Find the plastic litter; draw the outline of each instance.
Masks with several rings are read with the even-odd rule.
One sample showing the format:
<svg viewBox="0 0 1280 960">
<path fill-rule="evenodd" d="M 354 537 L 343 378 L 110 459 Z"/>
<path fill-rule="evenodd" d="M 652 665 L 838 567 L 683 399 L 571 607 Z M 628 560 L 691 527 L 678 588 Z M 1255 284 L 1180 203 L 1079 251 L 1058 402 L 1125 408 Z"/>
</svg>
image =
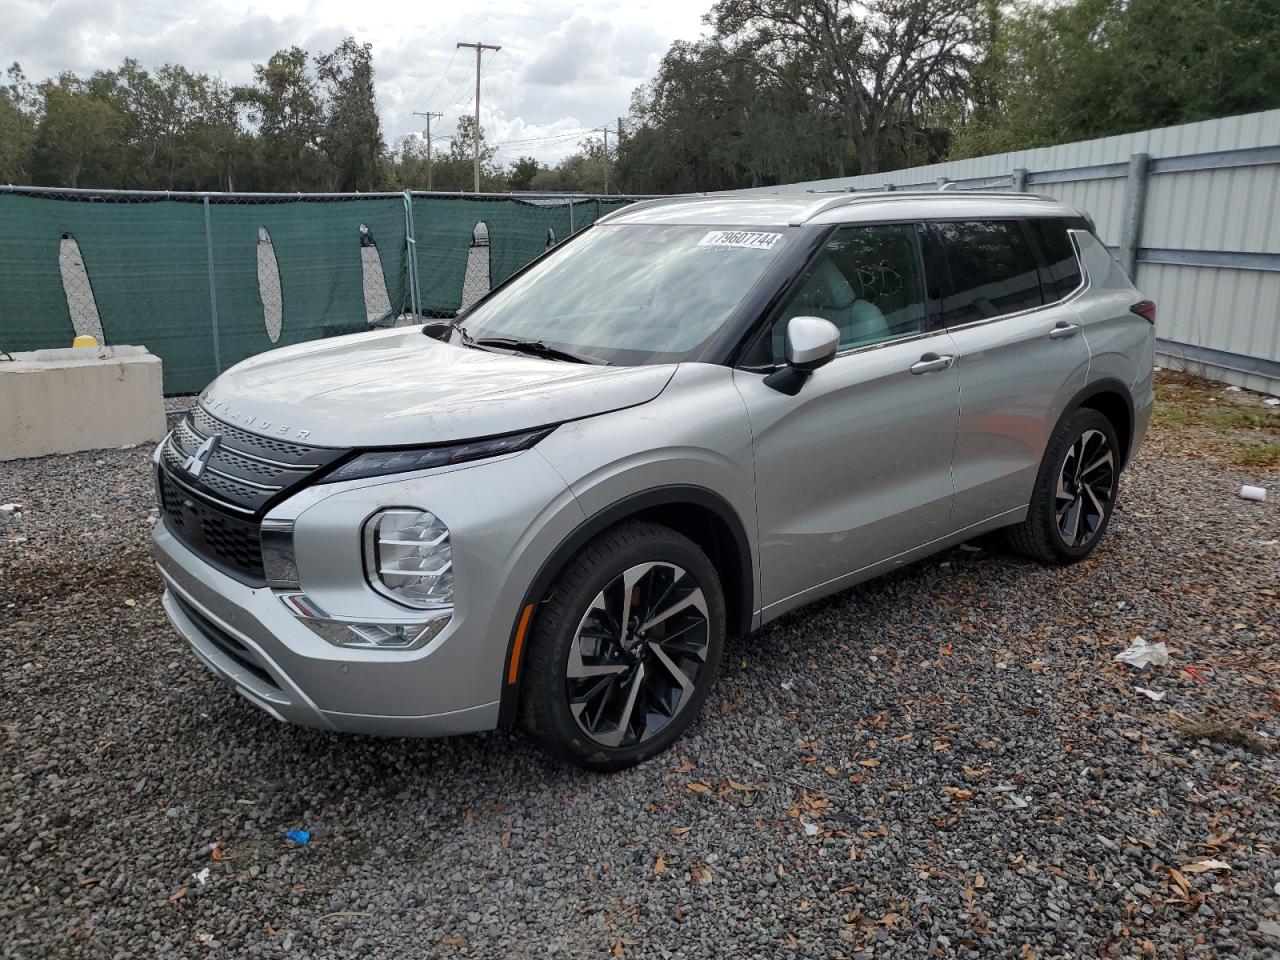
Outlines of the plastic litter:
<svg viewBox="0 0 1280 960">
<path fill-rule="evenodd" d="M 1263 402 L 1268 406 L 1275 407 L 1280 405 L 1280 397 L 1269 397 Z"/>
<path fill-rule="evenodd" d="M 809 837 L 813 837 L 817 835 L 819 831 L 819 827 L 816 824 L 805 821 L 803 824 L 805 834 Z"/>
<path fill-rule="evenodd" d="M 0 504 L 0 512 L 13 513 L 22 510 L 22 505 L 18 503 L 6 503 L 4 504 Z"/>
<path fill-rule="evenodd" d="M 1143 637 L 1139 636 L 1134 638 L 1129 647 L 1115 656 L 1113 660 L 1125 663 L 1141 669 L 1147 665 L 1163 666 L 1168 665 L 1169 661 L 1167 646 L 1163 642 L 1149 643 Z"/>
<path fill-rule="evenodd" d="M 1158 691 L 1136 685 L 1135 691 L 1142 694 L 1152 701 L 1158 702 L 1164 699 L 1166 695 L 1166 691 Z"/>
<path fill-rule="evenodd" d="M 285 834 L 285 838 L 294 843 L 300 845 L 309 845 L 310 835 L 309 831 L 297 829 L 290 829 Z"/>
<path fill-rule="evenodd" d="M 1226 388 L 1226 392 L 1242 392 L 1241 388 L 1237 386 L 1229 386 Z"/>
<path fill-rule="evenodd" d="M 210 869 L 207 867 L 192 875 L 194 880 L 200 885 L 204 885 L 208 880 L 210 873 Z"/>
<path fill-rule="evenodd" d="M 1242 485 L 1239 491 L 1239 496 L 1247 500 L 1260 501 L 1265 501 L 1267 492 L 1265 487 L 1249 485 Z"/>
</svg>

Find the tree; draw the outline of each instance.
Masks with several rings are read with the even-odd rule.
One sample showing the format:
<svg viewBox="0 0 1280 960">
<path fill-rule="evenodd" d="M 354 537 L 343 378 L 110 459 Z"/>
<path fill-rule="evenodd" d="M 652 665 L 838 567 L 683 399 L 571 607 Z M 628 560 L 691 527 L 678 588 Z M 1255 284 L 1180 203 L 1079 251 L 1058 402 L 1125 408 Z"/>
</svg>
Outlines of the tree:
<svg viewBox="0 0 1280 960">
<path fill-rule="evenodd" d="M 261 172 L 280 188 L 293 190 L 322 189 L 327 180 L 326 160 L 318 145 L 325 125 L 319 93 L 308 69 L 308 54 L 297 46 L 274 53 L 265 65 L 254 64 L 255 84 L 236 88 L 235 97 L 248 111 L 250 119 L 256 124 L 266 170 Z"/>
<path fill-rule="evenodd" d="M 340 191 L 373 190 L 379 181 L 379 165 L 384 147 L 375 100 L 371 45 L 358 43 L 349 35 L 332 52 L 316 57 L 317 73 L 324 88 L 326 100 L 320 145 L 333 169 L 335 177 L 332 188 Z"/>
<path fill-rule="evenodd" d="M 70 186 L 99 185 L 112 182 L 112 155 L 119 150 L 125 126 L 124 118 L 113 105 L 90 95 L 82 81 L 65 73 L 58 81 L 47 81 L 40 85 L 39 92 L 43 102 L 43 115 L 36 134 L 31 165 L 32 177 L 39 183 Z"/>
<path fill-rule="evenodd" d="M 613 181 L 613 161 L 606 155 L 603 138 L 588 138 L 578 151 L 561 161 L 553 168 L 542 168 L 532 180 L 533 189 L 546 192 L 574 192 L 603 193 L 607 185 Z"/>
<path fill-rule="evenodd" d="M 6 82 L 0 86 L 0 183 L 22 183 L 28 181 L 31 153 L 35 142 L 36 124 L 34 114 L 36 107 L 36 91 L 26 79 L 18 63 L 13 63 L 5 73 Z"/>
<path fill-rule="evenodd" d="M 1273 0 L 1205 0 L 1191 5 L 1176 0 L 1080 0 L 1050 9 L 1029 3 L 1012 9 L 989 44 L 994 68 L 982 75 L 992 94 L 992 103 L 959 131 L 955 154 L 966 156 L 1097 137 L 1280 106 L 1280 10 Z"/>
<path fill-rule="evenodd" d="M 964 95 L 984 7 L 976 0 L 718 0 L 708 16 L 716 37 L 739 56 L 752 57 L 778 83 L 803 92 L 840 119 L 842 134 L 861 174 L 877 171 L 893 124 L 912 123 L 920 107 L 930 100 Z"/>
<path fill-rule="evenodd" d="M 508 174 L 508 186 L 513 191 L 530 191 L 533 180 L 543 168 L 539 161 L 532 157 L 525 156 L 517 159 L 512 165 Z"/>
</svg>

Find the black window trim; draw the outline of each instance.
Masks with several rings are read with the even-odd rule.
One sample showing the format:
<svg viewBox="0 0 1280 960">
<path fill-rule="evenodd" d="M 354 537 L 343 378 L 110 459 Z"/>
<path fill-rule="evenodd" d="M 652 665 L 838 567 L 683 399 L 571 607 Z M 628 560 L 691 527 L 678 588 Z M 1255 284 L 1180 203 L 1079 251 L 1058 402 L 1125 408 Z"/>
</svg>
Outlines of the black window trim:
<svg viewBox="0 0 1280 960">
<path fill-rule="evenodd" d="M 754 321 L 743 326 L 736 348 L 727 352 L 723 364 L 749 372 L 767 374 L 781 367 L 763 347 L 769 331 L 831 236 L 842 227 L 910 224 L 916 227 L 917 253 L 925 286 L 926 321 L 924 330 L 917 334 L 837 351 L 837 358 L 936 336 L 940 333 L 967 329 L 1026 315 L 1064 304 L 1077 298 L 1090 287 L 1090 279 L 1074 232 L 1081 231 L 1097 236 L 1086 218 L 1055 215 L 1034 218 L 1061 220 L 1066 228 L 1074 250 L 1081 277 L 1079 285 L 1060 299 L 1023 310 L 972 321 L 963 325 L 946 326 L 942 321 L 941 298 L 931 297 L 929 259 L 925 250 L 929 225 L 936 223 L 1018 220 L 1025 236 L 1030 233 L 1023 222 L 1033 218 L 1020 214 L 959 217 L 890 218 L 872 221 L 845 222 L 817 225 L 814 234 L 808 238 L 808 254 L 800 264 L 788 263 L 789 275 L 772 296 L 756 300 Z M 941 266 L 945 271 L 946 290 L 951 286 L 949 262 L 943 256 Z M 1038 265 L 1041 257 L 1038 245 L 1028 239 Z M 709 356 L 706 362 L 719 362 Z"/>
</svg>

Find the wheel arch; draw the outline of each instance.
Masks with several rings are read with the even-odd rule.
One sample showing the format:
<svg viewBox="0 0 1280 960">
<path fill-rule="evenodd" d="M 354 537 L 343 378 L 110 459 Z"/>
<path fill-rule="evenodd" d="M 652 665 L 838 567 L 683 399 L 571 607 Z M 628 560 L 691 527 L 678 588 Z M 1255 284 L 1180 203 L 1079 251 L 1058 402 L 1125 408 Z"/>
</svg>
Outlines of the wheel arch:
<svg viewBox="0 0 1280 960">
<path fill-rule="evenodd" d="M 629 520 L 648 520 L 670 528 L 692 539 L 708 556 L 720 576 L 726 599 L 727 635 L 742 636 L 751 630 L 755 607 L 755 580 L 753 559 L 746 528 L 736 510 L 721 495 L 698 485 L 676 484 L 649 489 L 623 498 L 582 521 L 543 561 L 525 593 L 510 634 L 502 667 L 502 689 L 498 725 L 507 727 L 517 715 L 523 678 L 524 643 L 537 617 L 537 609 L 559 572 L 590 542 L 607 529 Z M 533 612 L 527 619 L 524 612 L 532 605 Z"/>
<path fill-rule="evenodd" d="M 1130 389 L 1118 379 L 1106 378 L 1089 384 L 1077 393 L 1065 407 L 1059 422 L 1078 409 L 1093 409 L 1105 416 L 1114 426 L 1121 449 L 1121 469 L 1127 466 L 1131 452 L 1136 418 L 1134 401 Z"/>
</svg>

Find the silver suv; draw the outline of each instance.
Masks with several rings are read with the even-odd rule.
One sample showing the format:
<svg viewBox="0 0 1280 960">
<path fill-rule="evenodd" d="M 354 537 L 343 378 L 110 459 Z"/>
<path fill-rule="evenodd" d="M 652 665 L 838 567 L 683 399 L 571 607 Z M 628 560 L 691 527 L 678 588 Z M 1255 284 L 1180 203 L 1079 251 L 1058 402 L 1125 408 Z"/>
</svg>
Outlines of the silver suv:
<svg viewBox="0 0 1280 960">
<path fill-rule="evenodd" d="M 300 344 L 248 359 L 217 379 L 155 453 L 162 520 L 153 533 L 169 618 L 207 666 L 272 717 L 325 729 L 389 735 L 443 735 L 520 722 L 557 757 L 594 770 L 622 769 L 666 748 L 693 721 L 715 678 L 727 637 L 743 637 L 791 609 L 1000 527 L 1018 551 L 1046 563 L 1074 563 L 1096 548 L 1115 506 L 1120 472 L 1142 439 L 1151 414 L 1155 307 L 1137 293 L 1079 211 L 1036 196 L 945 193 L 691 199 L 640 204 L 606 217 L 514 275 L 455 321 Z"/>
</svg>

